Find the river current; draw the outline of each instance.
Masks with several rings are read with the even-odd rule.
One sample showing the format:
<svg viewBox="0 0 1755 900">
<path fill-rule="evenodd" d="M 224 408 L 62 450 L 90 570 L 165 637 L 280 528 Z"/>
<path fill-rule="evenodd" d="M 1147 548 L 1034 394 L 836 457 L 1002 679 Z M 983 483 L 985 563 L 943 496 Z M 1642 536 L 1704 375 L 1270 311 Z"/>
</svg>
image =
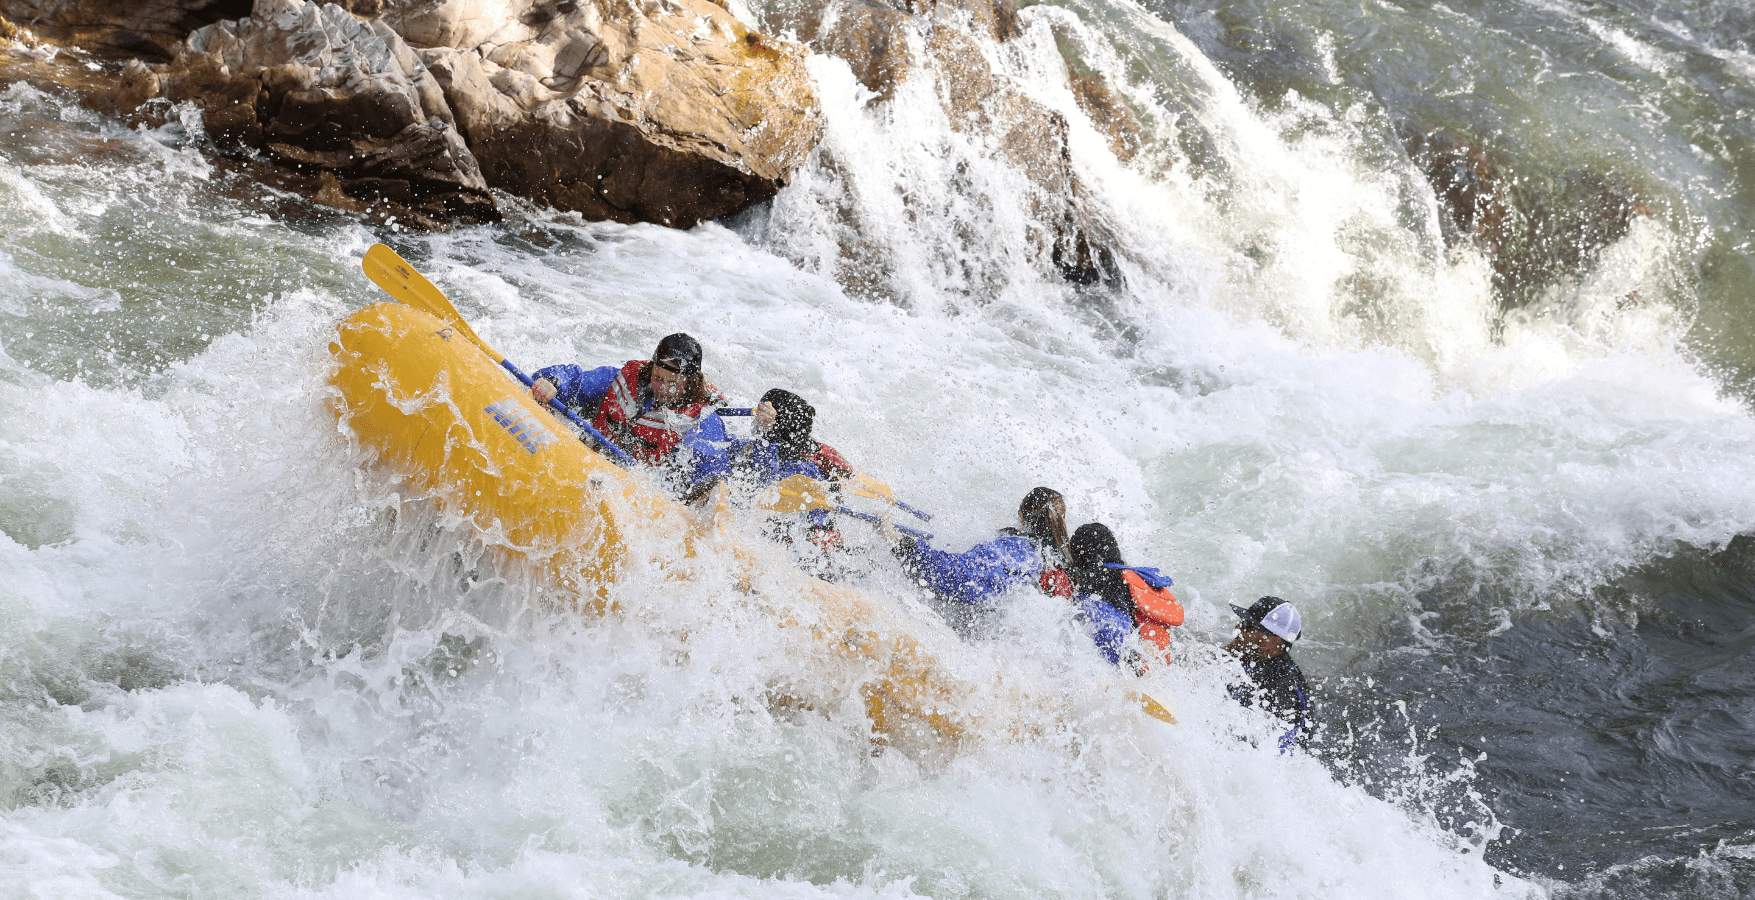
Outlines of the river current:
<svg viewBox="0 0 1755 900">
<path fill-rule="evenodd" d="M 427 236 L 369 227 L 257 185 L 203 151 L 196 120 L 136 131 L 20 82 L 0 88 L 0 897 L 1395 897 L 1736 898 L 1755 889 L 1755 416 L 1755 267 L 1755 16 L 1732 0 L 1338 3 L 1066 0 L 1024 7 L 1019 40 L 982 50 L 1011 85 L 1065 116 L 1082 198 L 1114 256 L 1100 280 L 1070 285 L 1040 249 L 1025 176 L 984 140 L 951 127 L 924 68 L 880 104 L 833 58 L 812 63 L 828 128 L 823 146 L 779 197 L 732 220 L 684 231 L 590 223 L 506 199 L 505 223 Z M 361 254 L 387 241 L 444 289 L 484 337 L 527 370 L 552 362 L 621 363 L 678 329 L 702 338 L 710 377 L 736 401 L 785 385 L 815 403 L 818 435 L 934 518 L 937 546 L 960 550 L 1009 522 L 1019 497 L 1039 483 L 1066 493 L 1073 522 L 1108 522 L 1129 559 L 1172 573 L 1189 616 L 1177 639 L 1177 727 L 1138 717 L 1065 609 L 1043 597 L 1012 596 L 950 664 L 1072 698 L 1077 714 L 1030 738 L 984 741 L 952 759 L 873 752 L 857 710 L 800 710 L 764 700 L 777 684 L 828 676 L 726 582 L 675 583 L 635 565 L 605 619 L 555 614 L 548 587 L 489 566 L 482 534 L 408 509 L 336 424 L 327 387 L 334 322 L 382 296 L 359 272 Z M 1307 632 L 1294 653 L 1315 682 L 1324 732 L 1305 753 L 1276 755 L 1270 726 L 1225 697 L 1230 608 L 1271 592 L 1300 605 Z M 1488 149 L 1515 210 L 1500 256 L 1448 219 L 1417 150 L 1445 142 Z M 1108 78 L 1148 138 L 1125 164 L 1074 101 L 1063 60 Z"/>
</svg>

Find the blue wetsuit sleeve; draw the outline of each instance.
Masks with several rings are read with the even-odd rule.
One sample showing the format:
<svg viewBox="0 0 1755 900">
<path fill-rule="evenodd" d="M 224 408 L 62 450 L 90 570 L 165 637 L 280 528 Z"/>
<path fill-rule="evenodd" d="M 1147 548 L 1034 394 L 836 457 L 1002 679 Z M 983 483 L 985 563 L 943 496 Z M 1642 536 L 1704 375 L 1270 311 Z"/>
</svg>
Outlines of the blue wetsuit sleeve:
<svg viewBox="0 0 1755 900">
<path fill-rule="evenodd" d="M 823 480 L 822 472 L 816 465 L 808 461 L 801 459 L 783 462 L 778 467 L 776 480 L 781 480 L 794 475 L 802 475 L 815 480 Z"/>
<path fill-rule="evenodd" d="M 1015 585 L 1032 583 L 1040 573 L 1040 555 L 1026 539 L 1005 536 L 982 543 L 961 554 L 954 554 L 932 548 L 923 542 L 914 542 L 910 546 L 906 560 L 912 572 L 940 595 L 967 604 L 978 604 Z"/>
<path fill-rule="evenodd" d="M 723 422 L 715 412 L 701 418 L 697 424 L 683 435 L 682 443 L 688 455 L 688 468 L 690 484 L 697 484 L 707 479 L 727 474 L 730 469 L 729 451 L 737 440 L 727 434 Z"/>
<path fill-rule="evenodd" d="M 1298 702 L 1298 721 L 1279 738 L 1278 746 L 1280 754 L 1287 754 L 1296 748 L 1297 742 L 1307 727 L 1309 706 L 1307 692 L 1300 686 L 1294 686 Z"/>
<path fill-rule="evenodd" d="M 619 373 L 619 368 L 608 366 L 588 370 L 576 365 L 562 364 L 540 369 L 532 375 L 532 379 L 547 378 L 557 386 L 557 399 L 564 405 L 578 412 L 588 421 L 594 416 L 603 398 Z"/>
<path fill-rule="evenodd" d="M 1080 599 L 1080 606 L 1088 630 L 1099 651 L 1112 664 L 1119 664 L 1124 643 L 1134 626 L 1125 613 L 1098 597 L 1084 594 Z"/>
</svg>

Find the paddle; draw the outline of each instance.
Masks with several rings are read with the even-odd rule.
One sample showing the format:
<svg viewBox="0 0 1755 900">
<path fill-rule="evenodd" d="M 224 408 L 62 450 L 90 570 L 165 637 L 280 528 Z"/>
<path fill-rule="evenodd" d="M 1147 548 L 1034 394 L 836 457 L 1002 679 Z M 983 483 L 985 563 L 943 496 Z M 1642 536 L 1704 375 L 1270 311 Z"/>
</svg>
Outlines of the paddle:
<svg viewBox="0 0 1755 900">
<path fill-rule="evenodd" d="M 861 519 L 876 524 L 883 524 L 883 519 L 876 515 L 853 510 L 847 507 L 838 505 L 831 508 L 836 512 Z M 931 540 L 934 535 L 905 526 L 891 523 L 898 531 L 920 540 Z"/>
<path fill-rule="evenodd" d="M 467 338 L 528 388 L 533 380 L 476 335 L 455 307 L 441 291 L 390 248 L 382 244 L 374 244 L 362 259 L 362 268 L 371 280 L 398 301 L 425 311 Z M 636 465 L 636 461 L 593 427 L 556 400 L 550 400 L 548 407 L 571 422 L 596 442 L 596 448 L 624 468 Z"/>
<path fill-rule="evenodd" d="M 820 482 L 803 475 L 793 475 L 773 485 L 779 494 L 779 502 L 771 507 L 778 512 L 796 512 L 819 509 L 831 511 L 881 525 L 883 519 L 878 516 L 854 510 L 830 501 Z M 921 540 L 930 540 L 933 535 L 904 526 L 896 525 L 897 530 Z"/>
<path fill-rule="evenodd" d="M 877 499 L 891 504 L 925 521 L 930 521 L 933 515 L 895 499 L 889 487 L 864 473 L 856 473 L 851 478 L 840 482 L 840 486 L 856 496 L 868 499 Z M 753 408 L 722 408 L 716 412 L 721 416 L 753 416 Z"/>
</svg>

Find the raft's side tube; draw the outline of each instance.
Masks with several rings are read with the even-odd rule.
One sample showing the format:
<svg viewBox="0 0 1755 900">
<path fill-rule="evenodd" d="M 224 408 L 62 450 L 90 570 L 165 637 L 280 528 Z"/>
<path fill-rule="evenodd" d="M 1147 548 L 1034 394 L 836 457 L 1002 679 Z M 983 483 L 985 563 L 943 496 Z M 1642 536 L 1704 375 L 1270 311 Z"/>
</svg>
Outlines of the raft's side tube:
<svg viewBox="0 0 1755 900">
<path fill-rule="evenodd" d="M 486 533 L 498 533 L 513 552 L 552 566 L 560 584 L 575 588 L 588 609 L 602 610 L 632 544 L 689 557 L 704 540 L 748 568 L 737 576 L 747 584 L 755 576 L 751 552 L 729 533 L 704 525 L 694 512 L 588 449 L 462 335 L 421 310 L 395 302 L 363 308 L 343 320 L 331 348 L 338 364 L 331 381 L 339 393 L 338 416 L 384 464 Z M 843 699 L 859 698 L 879 737 L 905 746 L 954 748 L 968 732 L 1015 732 L 1029 702 L 997 696 L 993 685 L 966 681 L 950 674 L 921 640 L 955 642 L 954 636 L 880 599 L 787 570 L 760 572 L 765 585 L 782 588 L 777 599 L 751 595 L 785 625 L 809 629 L 829 657 L 845 661 L 821 680 L 826 690 Z M 691 589 L 679 581 L 679 599 Z"/>
</svg>

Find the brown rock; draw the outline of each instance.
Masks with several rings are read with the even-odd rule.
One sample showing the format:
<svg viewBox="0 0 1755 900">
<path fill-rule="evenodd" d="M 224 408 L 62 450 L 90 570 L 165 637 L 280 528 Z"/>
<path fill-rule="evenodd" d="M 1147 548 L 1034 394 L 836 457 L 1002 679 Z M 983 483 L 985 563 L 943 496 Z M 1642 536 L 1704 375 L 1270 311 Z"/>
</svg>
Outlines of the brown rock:
<svg viewBox="0 0 1755 900">
<path fill-rule="evenodd" d="M 941 101 L 954 129 L 994 136 L 998 151 L 1028 176 L 1034 189 L 1029 199 L 1033 214 L 1042 227 L 1051 260 L 1062 276 L 1073 283 L 1089 285 L 1119 277 L 1108 242 L 1112 241 L 1106 228 L 1094 220 L 1088 204 L 1080 202 L 1082 191 L 1072 167 L 1067 120 L 1060 114 L 1029 98 L 992 70 L 968 31 L 940 26 L 927 44 L 939 87 Z"/>
<path fill-rule="evenodd" d="M 689 227 L 703 220 L 729 215 L 775 194 L 815 145 L 821 132 L 820 112 L 799 45 L 752 33 L 721 7 L 705 0 L 648 0 L 632 5 L 611 0 L 550 2 L 469 0 L 386 5 L 384 20 L 423 50 L 490 185 L 562 209 L 576 210 L 591 218 Z"/>
<path fill-rule="evenodd" d="M 930 72 L 951 127 L 963 133 L 987 136 L 1000 155 L 1025 173 L 1033 185 L 1028 200 L 1041 250 L 1070 282 L 1091 284 L 1120 277 L 1109 245 L 1113 239 L 1084 201 L 1071 162 L 1067 121 L 1059 114 L 1034 101 L 991 68 L 980 42 L 1008 40 L 1020 33 L 1016 8 L 1010 0 L 894 0 L 894 6 L 874 0 L 782 0 L 767 12 L 766 25 L 777 30 L 791 30 L 816 51 L 844 58 L 857 78 L 881 100 L 893 98 L 897 86 L 915 69 Z M 1144 130 L 1130 109 L 1093 75 L 1074 80 L 1075 94 L 1100 127 L 1109 132 L 1119 154 L 1134 155 L 1144 143 Z M 881 249 L 861 244 L 857 222 L 849 222 L 841 251 L 844 288 L 864 296 L 883 296 L 882 279 L 873 275 L 884 267 Z M 915 59 L 908 42 L 914 37 L 923 42 L 921 58 Z M 857 211 L 843 204 L 836 215 L 856 220 Z"/>
<path fill-rule="evenodd" d="M 1020 33 L 1015 0 L 901 0 L 903 7 L 913 14 L 947 24 L 968 21 L 976 32 L 996 41 L 1010 40 Z"/>
<path fill-rule="evenodd" d="M 193 30 L 221 20 L 249 14 L 250 0 L 0 0 L 0 16 L 28 28 L 46 40 L 65 46 L 76 46 L 103 59 L 142 58 L 160 61 L 171 59 L 177 45 Z"/>
<path fill-rule="evenodd" d="M 1115 156 L 1124 163 L 1133 159 L 1146 144 L 1146 135 L 1144 127 L 1137 116 L 1124 100 L 1115 94 L 1106 81 L 1095 73 L 1069 72 L 1069 80 L 1075 99 L 1094 125 L 1104 133 Z"/>
<path fill-rule="evenodd" d="M 206 131 L 222 148 L 259 150 L 293 170 L 331 173 L 338 190 L 367 206 L 382 205 L 381 213 L 433 227 L 449 221 L 485 221 L 497 216 L 490 194 L 437 83 L 402 39 L 381 23 L 360 21 L 340 7 L 297 0 L 259 0 L 251 17 L 200 28 L 179 47 L 175 63 L 157 72 L 133 64 L 123 73 L 122 102 L 153 96 L 196 103 L 203 111 Z"/>
<path fill-rule="evenodd" d="M 1480 249 L 1493 262 L 1495 290 L 1502 305 L 1513 308 L 1538 299 L 1548 287 L 1565 278 L 1580 275 L 1592 265 L 1602 249 L 1626 236 L 1636 218 L 1653 214 L 1642 188 L 1633 180 L 1581 170 L 1545 171 L 1523 164 L 1515 176 L 1510 173 L 1514 161 L 1460 135 L 1438 130 L 1428 132 L 1410 131 L 1402 136 L 1409 154 L 1423 170 L 1440 204 L 1442 229 L 1448 244 L 1468 243 Z"/>
<path fill-rule="evenodd" d="M 848 62 L 857 80 L 876 95 L 879 101 L 889 100 L 915 62 L 907 40 L 907 29 L 914 27 L 911 14 L 871 0 L 801 0 L 778 5 L 765 18 L 766 26 L 776 31 L 796 33 L 813 51 L 838 57 Z"/>
</svg>

